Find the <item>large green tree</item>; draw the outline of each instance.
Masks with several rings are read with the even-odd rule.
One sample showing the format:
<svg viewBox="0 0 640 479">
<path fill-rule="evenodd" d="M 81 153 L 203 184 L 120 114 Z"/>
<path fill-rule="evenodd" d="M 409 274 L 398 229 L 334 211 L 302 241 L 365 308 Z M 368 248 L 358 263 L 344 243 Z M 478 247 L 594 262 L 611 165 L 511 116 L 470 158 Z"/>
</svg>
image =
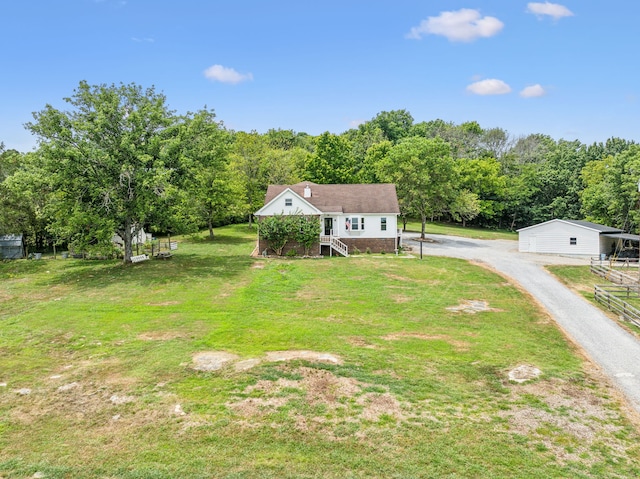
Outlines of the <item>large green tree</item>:
<svg viewBox="0 0 640 479">
<path fill-rule="evenodd" d="M 349 140 L 345 137 L 326 132 L 316 138 L 316 144 L 315 151 L 309 158 L 305 167 L 304 179 L 322 184 L 343 184 L 354 183 L 358 181 L 355 162 L 351 151 L 352 146 Z"/>
<path fill-rule="evenodd" d="M 440 138 L 429 139 L 418 137 L 409 137 L 394 145 L 384 160 L 380 162 L 381 177 L 386 181 L 395 183 L 400 203 L 403 209 L 420 217 L 422 223 L 421 236 L 424 239 L 426 220 L 447 212 L 450 205 L 455 197 L 458 186 L 457 177 L 451 153 L 449 144 Z"/>
<path fill-rule="evenodd" d="M 55 191 L 54 229 L 67 235 L 69 240 L 83 246 L 91 244 L 107 244 L 115 231 L 124 239 L 124 262 L 131 262 L 133 233 L 151 216 L 155 206 L 171 189 L 171 185 L 178 181 L 179 161 L 180 156 L 175 148 L 165 148 L 166 132 L 178 120 L 167 106 L 165 96 L 156 92 L 153 88 L 145 89 L 134 84 L 106 85 L 91 86 L 83 80 L 65 102 L 71 107 L 67 110 L 60 110 L 49 105 L 34 114 L 34 121 L 26 125 L 38 137 L 41 166 Z"/>
<path fill-rule="evenodd" d="M 535 222 L 547 221 L 555 218 L 568 219 L 580 218 L 581 205 L 580 192 L 583 186 L 580 174 L 586 162 L 585 146 L 578 141 L 572 141 L 560 140 L 550 147 L 544 156 L 544 160 L 539 164 L 534 181 L 537 189 L 536 193 L 532 198 L 532 210 Z"/>
<path fill-rule="evenodd" d="M 614 156 L 608 157 L 602 160 L 595 160 L 587 163 L 582 171 L 582 179 L 584 183 L 584 188 L 581 193 L 583 212 L 587 219 L 617 227 L 629 231 L 637 232 L 640 224 L 640 215 L 638 185 L 640 178 L 640 145 L 632 145 Z"/>
<path fill-rule="evenodd" d="M 230 164 L 230 152 L 231 136 L 221 123 L 215 120 L 215 112 L 206 109 L 187 115 L 175 128 L 177 132 L 172 141 L 176 143 L 176 150 L 180 152 L 182 173 L 179 187 L 173 196 L 180 199 L 174 202 L 174 216 L 178 223 L 184 225 L 192 231 L 204 226 L 208 229 L 210 239 L 214 238 L 214 225 L 225 222 L 241 215 L 243 206 L 241 185 L 239 180 L 232 170 Z"/>
<path fill-rule="evenodd" d="M 0 233 L 22 233 L 27 247 L 44 248 L 52 239 L 47 231 L 48 219 L 48 208 L 51 196 L 51 191 L 48 180 L 38 166 L 37 153 L 21 154 L 13 149 L 0 155 Z"/>
<path fill-rule="evenodd" d="M 477 205 L 478 209 L 477 214 L 479 223 L 485 226 L 492 226 L 495 219 L 499 217 L 504 207 L 504 200 L 506 195 L 507 185 L 507 177 L 501 173 L 501 167 L 499 162 L 494 158 L 480 158 L 478 159 L 460 159 L 456 161 L 455 166 L 460 181 L 459 186 L 463 189 L 476 194 Z M 462 219 L 472 219 L 468 216 Z"/>
</svg>

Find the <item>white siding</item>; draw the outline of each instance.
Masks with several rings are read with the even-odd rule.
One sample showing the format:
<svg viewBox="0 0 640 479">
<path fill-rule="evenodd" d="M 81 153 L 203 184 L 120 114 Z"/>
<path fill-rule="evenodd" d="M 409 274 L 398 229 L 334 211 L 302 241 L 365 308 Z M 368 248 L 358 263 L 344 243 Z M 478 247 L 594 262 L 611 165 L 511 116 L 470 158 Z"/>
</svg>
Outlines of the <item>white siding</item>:
<svg viewBox="0 0 640 479">
<path fill-rule="evenodd" d="M 280 214 L 294 214 L 315 215 L 319 214 L 318 210 L 296 194 L 295 194 L 287 190 L 277 197 L 259 211 L 260 216 L 270 216 Z M 291 200 L 291 206 L 286 205 L 287 200 Z"/>
<path fill-rule="evenodd" d="M 592 229 L 561 221 L 552 221 L 528 228 L 519 231 L 519 251 L 524 252 L 596 256 L 600 255 L 601 249 L 600 232 Z M 575 238 L 575 244 L 571 244 L 572 242 L 571 238 Z"/>
<path fill-rule="evenodd" d="M 327 215 L 334 218 L 334 233 L 341 237 L 354 238 L 395 238 L 397 234 L 397 216 L 394 212 L 393 214 L 371 214 Z M 365 228 L 356 230 L 351 229 L 347 230 L 346 225 L 347 218 L 351 219 L 352 217 L 364 218 L 364 222 Z M 381 218 L 386 218 L 386 231 L 382 231 L 381 226 Z"/>
</svg>

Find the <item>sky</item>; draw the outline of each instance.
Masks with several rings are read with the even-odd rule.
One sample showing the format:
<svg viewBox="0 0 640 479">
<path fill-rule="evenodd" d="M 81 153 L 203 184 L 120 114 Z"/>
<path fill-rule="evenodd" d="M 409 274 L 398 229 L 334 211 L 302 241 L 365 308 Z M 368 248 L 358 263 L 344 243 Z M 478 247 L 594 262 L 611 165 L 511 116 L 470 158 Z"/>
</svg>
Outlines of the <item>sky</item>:
<svg viewBox="0 0 640 479">
<path fill-rule="evenodd" d="M 36 139 L 23 126 L 48 104 L 65 111 L 70 107 L 65 101 L 83 79 L 91 85 L 132 83 L 164 93 L 170 108 L 181 114 L 209 107 L 226 127 L 238 131 L 286 129 L 317 135 L 326 131 L 339 134 L 375 117 L 380 111 L 408 110 L 416 122 L 440 119 L 457 124 L 475 120 L 484 128 L 501 127 L 514 137 L 537 133 L 588 144 L 616 137 L 640 142 L 640 27 L 640 0 L 566 0 L 559 3 L 512 0 L 322 0 L 0 0 L 0 143 L 26 153 L 36 147 Z"/>
</svg>

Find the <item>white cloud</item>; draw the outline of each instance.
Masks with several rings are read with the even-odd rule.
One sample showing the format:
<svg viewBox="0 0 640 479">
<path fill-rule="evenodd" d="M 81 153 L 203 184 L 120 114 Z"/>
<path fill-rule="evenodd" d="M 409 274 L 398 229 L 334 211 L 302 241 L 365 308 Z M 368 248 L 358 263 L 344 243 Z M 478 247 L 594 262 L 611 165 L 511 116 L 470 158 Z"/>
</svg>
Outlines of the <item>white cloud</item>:
<svg viewBox="0 0 640 479">
<path fill-rule="evenodd" d="M 217 64 L 206 69 L 204 72 L 205 77 L 213 81 L 217 81 L 222 83 L 235 84 L 245 81 L 253 80 L 253 76 L 251 73 L 241 74 L 232 68 L 228 68 Z"/>
<path fill-rule="evenodd" d="M 479 11 L 471 9 L 463 9 L 456 11 L 450 11 L 442 12 L 438 17 L 429 17 L 421 22 L 419 26 L 411 28 L 410 32 L 406 36 L 406 38 L 415 39 L 421 39 L 425 34 L 441 35 L 452 41 L 470 42 L 482 37 L 487 38 L 495 35 L 501 31 L 504 25 L 501 21 L 494 17 L 486 16 L 482 18 Z"/>
<path fill-rule="evenodd" d="M 550 16 L 557 20 L 563 17 L 567 17 L 575 15 L 568 8 L 564 6 L 559 4 L 552 3 L 548 2 L 543 3 L 537 2 L 532 2 L 528 3 L 527 8 L 527 13 L 531 13 L 539 16 L 543 16 L 545 15 Z"/>
<path fill-rule="evenodd" d="M 468 85 L 466 89 L 470 92 L 479 95 L 498 95 L 507 94 L 512 91 L 510 86 L 506 83 L 501 80 L 495 79 L 485 79 Z"/>
<path fill-rule="evenodd" d="M 528 98 L 541 97 L 546 95 L 546 90 L 539 84 L 529 86 L 525 87 L 521 92 L 520 90 L 520 96 L 524 98 Z"/>
</svg>

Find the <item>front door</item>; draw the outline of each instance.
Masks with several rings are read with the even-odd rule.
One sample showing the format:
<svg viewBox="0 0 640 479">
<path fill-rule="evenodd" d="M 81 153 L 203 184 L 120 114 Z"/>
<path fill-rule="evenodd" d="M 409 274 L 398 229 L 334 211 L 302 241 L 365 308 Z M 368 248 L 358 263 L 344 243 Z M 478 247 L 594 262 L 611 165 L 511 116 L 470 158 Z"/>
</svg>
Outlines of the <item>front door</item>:
<svg viewBox="0 0 640 479">
<path fill-rule="evenodd" d="M 325 217 L 327 218 L 324 218 L 324 235 L 332 235 L 333 225 L 333 218 L 329 217 Z"/>
</svg>

